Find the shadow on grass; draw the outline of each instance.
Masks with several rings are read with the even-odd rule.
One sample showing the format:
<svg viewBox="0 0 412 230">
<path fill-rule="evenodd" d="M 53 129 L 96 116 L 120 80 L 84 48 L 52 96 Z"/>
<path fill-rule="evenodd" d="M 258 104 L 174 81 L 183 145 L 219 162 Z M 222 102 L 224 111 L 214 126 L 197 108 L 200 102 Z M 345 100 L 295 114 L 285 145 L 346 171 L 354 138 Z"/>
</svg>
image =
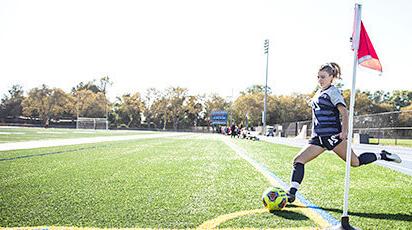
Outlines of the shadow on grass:
<svg viewBox="0 0 412 230">
<path fill-rule="evenodd" d="M 412 213 L 408 214 L 402 213 L 373 213 L 357 212 L 353 212 L 349 211 L 349 215 L 367 218 L 376 219 L 392 220 L 412 222 Z M 288 204 L 287 208 L 288 207 L 294 208 L 293 207 L 305 208 L 320 209 L 326 211 L 338 213 L 343 213 L 343 209 L 329 208 L 325 207 L 309 206 L 310 207 L 296 205 L 292 204 Z"/>
<path fill-rule="evenodd" d="M 275 211 L 271 212 L 272 214 L 286 219 L 299 220 L 306 220 L 310 219 L 306 216 L 297 212 L 295 212 L 287 210 L 278 210 L 280 211 Z"/>
</svg>

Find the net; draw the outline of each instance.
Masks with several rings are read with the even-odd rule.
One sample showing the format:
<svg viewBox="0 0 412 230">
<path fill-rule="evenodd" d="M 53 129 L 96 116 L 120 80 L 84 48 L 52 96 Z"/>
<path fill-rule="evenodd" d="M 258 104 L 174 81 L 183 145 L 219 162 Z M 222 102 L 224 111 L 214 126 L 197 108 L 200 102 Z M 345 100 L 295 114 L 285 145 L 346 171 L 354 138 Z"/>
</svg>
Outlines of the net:
<svg viewBox="0 0 412 230">
<path fill-rule="evenodd" d="M 103 129 L 108 130 L 108 122 L 106 118 L 94 118 L 82 117 L 78 117 L 76 124 L 76 128 L 79 129 Z"/>
</svg>

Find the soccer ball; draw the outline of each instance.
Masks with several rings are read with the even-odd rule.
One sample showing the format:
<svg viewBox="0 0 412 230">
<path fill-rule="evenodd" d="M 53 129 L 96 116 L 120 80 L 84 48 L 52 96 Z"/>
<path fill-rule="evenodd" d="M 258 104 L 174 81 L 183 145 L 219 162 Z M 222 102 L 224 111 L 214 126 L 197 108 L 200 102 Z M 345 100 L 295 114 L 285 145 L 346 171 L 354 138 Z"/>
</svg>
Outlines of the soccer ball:
<svg viewBox="0 0 412 230">
<path fill-rule="evenodd" d="M 265 207 L 271 212 L 275 211 L 276 210 L 280 210 L 286 206 L 287 200 L 287 196 L 286 192 L 282 189 L 278 187 L 269 187 L 263 192 L 262 196 L 262 200 Z"/>
</svg>

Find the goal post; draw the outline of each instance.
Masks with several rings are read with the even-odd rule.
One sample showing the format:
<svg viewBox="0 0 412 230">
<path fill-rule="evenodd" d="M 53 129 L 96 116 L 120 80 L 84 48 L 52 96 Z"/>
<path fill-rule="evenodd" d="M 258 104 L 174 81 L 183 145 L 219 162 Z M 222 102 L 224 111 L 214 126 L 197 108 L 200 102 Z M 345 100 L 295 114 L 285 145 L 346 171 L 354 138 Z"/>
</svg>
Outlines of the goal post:
<svg viewBox="0 0 412 230">
<path fill-rule="evenodd" d="M 76 123 L 76 129 L 101 129 L 108 130 L 108 122 L 107 118 L 96 118 L 82 117 L 78 117 Z"/>
</svg>

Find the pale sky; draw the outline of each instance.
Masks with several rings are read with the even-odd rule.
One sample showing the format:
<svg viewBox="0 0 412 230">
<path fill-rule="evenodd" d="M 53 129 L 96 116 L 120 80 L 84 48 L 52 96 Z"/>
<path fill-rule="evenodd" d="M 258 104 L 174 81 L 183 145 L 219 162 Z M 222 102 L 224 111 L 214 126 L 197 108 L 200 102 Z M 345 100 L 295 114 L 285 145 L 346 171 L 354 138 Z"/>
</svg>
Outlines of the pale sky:
<svg viewBox="0 0 412 230">
<path fill-rule="evenodd" d="M 352 31 L 355 1 L 329 0 L 298 1 L 254 0 L 247 1 L 241 0 L 149 0 L 145 1 L 127 0 L 0 0 L 0 97 L 14 84 L 22 84 L 25 91 L 44 83 L 51 87 L 58 87 L 68 91 L 77 84 L 108 75 L 114 83 L 109 89 L 109 94 L 112 99 L 125 93 L 143 92 L 150 87 L 161 89 L 171 86 L 187 87 L 191 94 L 217 93 L 223 96 L 237 96 L 238 92 L 254 84 L 264 84 L 266 60 L 263 45 L 265 38 L 270 40 L 268 85 L 275 94 L 310 93 L 316 86 L 316 76 L 319 66 L 326 62 L 335 61 L 342 66 L 345 88 L 350 88 L 352 76 L 353 56 L 349 41 Z M 363 90 L 377 90 L 412 89 L 412 74 L 409 68 L 412 63 L 412 0 L 365 0 L 357 2 L 362 3 L 362 19 L 383 66 L 382 77 L 374 71 L 358 68 L 357 88 Z"/>
</svg>

